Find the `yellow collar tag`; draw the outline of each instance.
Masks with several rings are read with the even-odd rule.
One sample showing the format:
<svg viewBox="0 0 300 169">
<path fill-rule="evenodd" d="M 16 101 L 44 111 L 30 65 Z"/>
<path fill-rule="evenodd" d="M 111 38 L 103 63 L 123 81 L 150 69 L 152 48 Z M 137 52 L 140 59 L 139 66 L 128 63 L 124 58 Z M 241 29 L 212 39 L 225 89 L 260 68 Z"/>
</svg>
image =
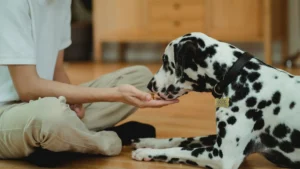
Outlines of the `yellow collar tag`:
<svg viewBox="0 0 300 169">
<path fill-rule="evenodd" d="M 221 99 L 217 98 L 215 99 L 215 103 L 216 107 L 221 107 L 228 108 L 229 106 L 229 97 L 225 97 L 227 98 L 219 98 Z"/>
</svg>

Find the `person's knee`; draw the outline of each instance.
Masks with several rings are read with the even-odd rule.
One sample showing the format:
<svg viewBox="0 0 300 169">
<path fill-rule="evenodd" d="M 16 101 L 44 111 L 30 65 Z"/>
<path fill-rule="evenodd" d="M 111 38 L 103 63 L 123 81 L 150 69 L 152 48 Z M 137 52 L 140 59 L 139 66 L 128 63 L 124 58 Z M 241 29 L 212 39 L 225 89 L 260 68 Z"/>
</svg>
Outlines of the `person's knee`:
<svg viewBox="0 0 300 169">
<path fill-rule="evenodd" d="M 146 87 L 149 82 L 153 76 L 153 74 L 150 70 L 150 69 L 145 66 L 135 66 L 132 68 L 136 70 L 134 75 L 133 76 L 135 77 L 135 81 L 137 81 L 132 85 L 135 85 L 137 87 L 141 87 L 146 89 Z"/>
<path fill-rule="evenodd" d="M 53 97 L 48 97 L 37 100 L 32 107 L 34 107 L 35 111 L 32 116 L 31 125 L 38 127 L 38 126 L 43 127 L 43 130 L 47 130 L 47 132 L 52 132 L 57 129 L 62 127 L 62 125 L 64 125 L 67 115 L 68 111 L 68 107 L 66 103 L 65 105 L 65 101 L 64 97 L 57 98 Z"/>
<path fill-rule="evenodd" d="M 137 70 L 137 74 L 140 76 L 144 76 L 149 78 L 152 79 L 150 78 L 154 75 L 153 74 L 149 68 L 145 66 L 134 66 L 134 70 L 135 68 Z"/>
</svg>

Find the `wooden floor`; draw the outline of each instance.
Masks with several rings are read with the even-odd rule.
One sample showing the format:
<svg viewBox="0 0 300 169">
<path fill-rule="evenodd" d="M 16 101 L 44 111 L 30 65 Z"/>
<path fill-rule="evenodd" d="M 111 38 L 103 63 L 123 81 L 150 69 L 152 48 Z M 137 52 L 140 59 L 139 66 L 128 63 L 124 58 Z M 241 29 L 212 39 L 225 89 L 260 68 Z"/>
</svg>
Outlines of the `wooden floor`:
<svg viewBox="0 0 300 169">
<path fill-rule="evenodd" d="M 149 123 L 155 126 L 157 130 L 157 137 L 181 137 L 198 136 L 212 134 L 216 132 L 215 126 L 214 107 L 214 98 L 209 94 L 192 93 L 180 98 L 180 103 L 175 105 L 170 106 L 159 109 L 141 109 L 123 122 L 128 121 L 135 120 L 146 123 Z M 85 158 L 78 160 L 68 162 L 59 168 L 103 169 L 170 169 L 168 168 L 177 169 L 183 169 L 196 168 L 178 164 L 171 164 L 152 162 L 139 162 L 131 160 L 131 149 L 125 146 L 120 156 L 106 158 L 100 157 Z M 77 84 L 85 82 L 96 78 L 101 75 L 129 65 L 121 64 L 103 64 L 79 63 L 66 64 L 68 73 L 71 79 L 72 83 Z M 250 155 L 242 165 L 240 169 L 276 169 L 277 167 L 267 161 L 262 157 L 258 155 Z M 5 168 L 23 169 L 27 168 L 30 169 L 39 168 L 20 161 L 0 161 L 0 169 Z M 152 64 L 147 66 L 154 72 L 157 71 L 160 65 L 156 64 Z M 289 71 L 295 74 L 300 74 L 300 69 L 294 69 Z"/>
</svg>

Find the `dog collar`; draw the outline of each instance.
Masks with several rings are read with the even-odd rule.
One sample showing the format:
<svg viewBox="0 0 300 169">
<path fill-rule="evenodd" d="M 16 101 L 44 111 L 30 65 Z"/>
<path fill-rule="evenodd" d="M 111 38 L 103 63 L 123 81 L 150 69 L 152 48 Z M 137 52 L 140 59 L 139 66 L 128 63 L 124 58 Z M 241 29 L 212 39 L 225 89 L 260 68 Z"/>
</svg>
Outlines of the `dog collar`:
<svg viewBox="0 0 300 169">
<path fill-rule="evenodd" d="M 246 52 L 233 64 L 233 65 L 228 71 L 225 75 L 223 81 L 221 81 L 215 85 L 212 91 L 212 95 L 216 98 L 221 98 L 223 94 L 225 89 L 239 74 L 241 70 L 248 61 L 254 57 L 250 54 Z"/>
</svg>

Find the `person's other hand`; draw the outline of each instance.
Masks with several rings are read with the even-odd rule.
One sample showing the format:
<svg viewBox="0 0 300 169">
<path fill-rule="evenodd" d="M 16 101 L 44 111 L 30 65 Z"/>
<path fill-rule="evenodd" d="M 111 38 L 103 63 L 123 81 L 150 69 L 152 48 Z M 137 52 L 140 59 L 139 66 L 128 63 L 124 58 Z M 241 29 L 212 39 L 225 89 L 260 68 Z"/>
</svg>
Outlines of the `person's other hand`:
<svg viewBox="0 0 300 169">
<path fill-rule="evenodd" d="M 121 85 L 116 88 L 118 95 L 118 100 L 124 103 L 132 105 L 136 107 L 143 108 L 158 108 L 179 102 L 179 100 L 165 101 L 167 100 L 153 100 L 151 94 L 149 93 L 138 90 L 138 89 L 131 85 Z"/>
<path fill-rule="evenodd" d="M 85 110 L 82 105 L 83 104 L 74 104 L 70 105 L 71 110 L 73 110 L 77 115 L 81 120 L 83 118 L 85 114 Z"/>
</svg>

